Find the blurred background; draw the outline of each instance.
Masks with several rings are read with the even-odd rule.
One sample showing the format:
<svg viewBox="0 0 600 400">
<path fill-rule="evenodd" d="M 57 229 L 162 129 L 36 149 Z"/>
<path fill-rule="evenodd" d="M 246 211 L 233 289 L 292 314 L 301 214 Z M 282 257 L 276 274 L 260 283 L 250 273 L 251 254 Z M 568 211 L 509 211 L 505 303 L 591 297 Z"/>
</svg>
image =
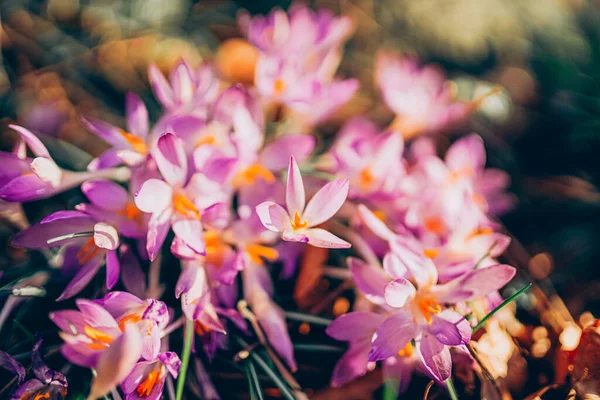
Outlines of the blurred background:
<svg viewBox="0 0 600 400">
<path fill-rule="evenodd" d="M 319 132 L 324 137 L 333 133 L 347 116 L 363 113 L 384 126 L 393 118 L 376 91 L 373 73 L 375 51 L 384 48 L 418 55 L 424 62 L 440 64 L 448 73 L 460 98 L 473 99 L 499 84 L 503 93 L 486 101 L 471 122 L 449 136 L 473 131 L 479 133 L 487 144 L 489 165 L 509 171 L 513 180 L 511 191 L 518 196 L 518 207 L 501 219 L 507 229 L 516 239 L 505 258 L 533 277 L 550 296 L 546 299 L 562 312 L 552 318 L 589 320 L 600 315 L 600 91 L 600 11 L 596 0 L 310 0 L 313 7 L 327 7 L 353 18 L 356 27 L 340 68 L 340 75 L 359 78 L 362 85 L 358 95 Z M 236 24 L 236 13 L 242 8 L 254 13 L 266 13 L 275 6 L 287 8 L 290 2 L 273 0 L 203 1 L 178 0 L 0 0 L 0 133 L 0 147 L 8 150 L 17 138 L 5 127 L 14 120 L 31 129 L 59 139 L 69 156 L 63 158 L 79 169 L 107 146 L 78 122 L 81 115 L 88 115 L 122 125 L 125 93 L 134 90 L 147 104 L 152 118 L 161 112 L 147 84 L 147 66 L 153 62 L 167 73 L 181 57 L 194 66 L 205 60 L 214 61 L 223 79 L 240 82 L 248 79 L 247 64 L 252 55 L 238 52 L 234 38 L 241 37 Z M 0 270 L 23 259 L 23 252 L 6 245 L 20 221 L 11 221 L 1 226 Z M 325 356 L 308 352 L 297 357 L 310 367 L 301 369 L 299 380 L 323 370 L 331 371 L 339 354 Z M 52 201 L 74 205 L 82 199 L 67 193 L 54 200 L 28 204 L 25 211 L 36 221 Z M 314 378 L 314 388 L 326 387 L 330 372 Z M 231 377 L 225 373 L 214 380 L 218 388 L 227 391 L 222 384 Z"/>
</svg>

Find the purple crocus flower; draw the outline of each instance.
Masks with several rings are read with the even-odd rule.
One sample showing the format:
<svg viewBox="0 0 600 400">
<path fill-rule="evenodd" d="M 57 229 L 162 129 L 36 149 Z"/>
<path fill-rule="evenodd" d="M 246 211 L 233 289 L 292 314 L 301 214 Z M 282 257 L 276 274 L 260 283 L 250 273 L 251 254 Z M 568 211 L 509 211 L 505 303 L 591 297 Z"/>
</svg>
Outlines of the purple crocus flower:
<svg viewBox="0 0 600 400">
<path fill-rule="evenodd" d="M 59 246 L 66 249 L 63 267 L 70 265 L 76 266 L 78 270 L 57 301 L 65 300 L 77 294 L 90 282 L 102 265 L 106 263 L 106 285 L 108 289 L 112 288 L 118 281 L 120 270 L 117 248 L 119 244 L 119 237 L 115 228 L 103 222 L 97 222 L 88 215 L 77 211 L 60 211 L 50 215 L 39 223 L 16 234 L 12 239 L 11 243 L 16 246 L 34 249 L 41 249 Z"/>
<path fill-rule="evenodd" d="M 170 374 L 175 380 L 178 376 L 181 365 L 181 361 L 176 353 L 172 352 L 162 352 L 157 355 L 156 359 L 149 361 L 141 361 L 136 364 L 131 372 L 120 385 L 126 397 L 126 400 L 156 400 L 161 399 L 167 374 Z"/>
<path fill-rule="evenodd" d="M 110 169 L 94 172 L 75 172 L 63 170 L 54 162 L 47 149 L 37 137 L 27 129 L 14 125 L 8 126 L 19 133 L 21 137 L 36 157 L 32 158 L 23 158 L 16 154 L 0 152 L 0 157 L 3 161 L 0 165 L 0 200 L 12 202 L 23 202 L 47 198 L 64 191 L 75 187 L 87 180 L 96 178 L 115 179 L 128 179 L 129 171 L 125 169 Z"/>
<path fill-rule="evenodd" d="M 325 185 L 312 198 L 305 207 L 305 191 L 300 170 L 293 156 L 292 156 L 289 163 L 286 196 L 287 210 L 273 202 L 264 202 L 256 207 L 256 211 L 263 225 L 269 230 L 282 233 L 283 240 L 308 243 L 316 247 L 335 248 L 349 248 L 350 244 L 322 228 L 313 228 L 328 220 L 340 209 L 347 197 L 349 184 L 347 179 L 338 179 Z"/>
<path fill-rule="evenodd" d="M 64 399 L 67 394 L 68 383 L 65 376 L 59 372 L 49 369 L 43 360 L 41 352 L 43 340 L 39 339 L 34 345 L 31 353 L 32 363 L 32 369 L 35 377 L 21 384 L 12 395 L 11 400 L 32 399 L 40 399 L 57 400 Z M 21 365 L 23 376 L 25 375 L 25 371 Z"/>
<path fill-rule="evenodd" d="M 195 252 L 201 254 L 205 254 L 205 245 L 202 232 L 201 211 L 194 202 L 196 198 L 196 190 L 193 179 L 189 179 L 188 162 L 182 140 L 171 133 L 165 133 L 159 138 L 154 156 L 159 170 L 165 180 L 155 179 L 150 179 L 143 183 L 135 195 L 135 203 L 141 211 L 152 214 L 149 224 L 147 239 L 147 251 L 151 260 L 155 259 L 166 236 L 170 227 L 172 226 L 176 236 Z"/>
</svg>

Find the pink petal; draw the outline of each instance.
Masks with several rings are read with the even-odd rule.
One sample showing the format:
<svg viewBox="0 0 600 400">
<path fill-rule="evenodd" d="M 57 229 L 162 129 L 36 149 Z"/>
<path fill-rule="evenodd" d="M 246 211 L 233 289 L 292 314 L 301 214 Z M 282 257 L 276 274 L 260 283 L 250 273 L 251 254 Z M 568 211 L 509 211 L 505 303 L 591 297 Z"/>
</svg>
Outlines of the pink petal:
<svg viewBox="0 0 600 400">
<path fill-rule="evenodd" d="M 142 358 L 151 361 L 155 360 L 160 350 L 160 330 L 155 322 L 149 319 L 143 319 L 135 324 L 139 330 L 141 334 L 142 348 L 141 354 Z"/>
<path fill-rule="evenodd" d="M 93 301 L 81 299 L 77 299 L 76 302 L 77 307 L 81 312 L 87 319 L 87 323 L 91 324 L 96 327 L 103 327 L 107 328 L 118 329 L 118 324 L 110 313 L 97 303 Z"/>
<path fill-rule="evenodd" d="M 194 94 L 195 88 L 188 66 L 181 62 L 175 67 L 172 73 L 171 78 L 171 86 L 175 95 L 175 99 L 179 101 L 180 104 L 185 104 L 191 101 Z"/>
<path fill-rule="evenodd" d="M 382 221 L 365 206 L 361 204 L 358 207 L 358 211 L 362 221 L 373 233 L 382 239 L 389 241 L 394 239 L 396 235 L 389 229 L 383 221 Z"/>
<path fill-rule="evenodd" d="M 450 146 L 445 157 L 445 162 L 452 171 L 471 171 L 473 174 L 484 169 L 486 158 L 485 150 L 482 138 L 478 135 L 472 134 L 460 139 Z"/>
<path fill-rule="evenodd" d="M 516 273 L 516 269 L 511 266 L 500 264 L 471 271 L 463 276 L 447 283 L 436 288 L 439 294 L 437 298 L 439 302 L 456 303 L 456 302 L 470 300 L 486 296 L 491 293 L 498 290 L 511 281 Z"/>
<path fill-rule="evenodd" d="M 279 205 L 273 202 L 263 202 L 256 207 L 256 212 L 262 224 L 268 229 L 275 232 L 282 232 L 291 228 L 290 221 L 290 217 L 285 209 Z"/>
<path fill-rule="evenodd" d="M 121 276 L 122 282 L 126 290 L 137 297 L 144 296 L 146 289 L 146 277 L 139 263 L 138 259 L 128 245 L 122 244 L 120 248 L 121 256 L 122 272 Z"/>
<path fill-rule="evenodd" d="M 414 298 L 416 294 L 416 290 L 414 286 L 407 279 L 403 278 L 399 278 L 391 282 L 386 286 L 385 291 L 385 299 L 388 305 L 392 307 L 400 308 L 404 306 L 410 299 Z"/>
<path fill-rule="evenodd" d="M 81 121 L 89 130 L 93 132 L 102 139 L 108 143 L 112 145 L 117 149 L 129 148 L 130 145 L 122 134 L 122 130 L 114 126 L 103 121 L 92 118 L 82 118 Z"/>
<path fill-rule="evenodd" d="M 302 218 L 308 222 L 309 226 L 316 226 L 330 219 L 342 206 L 348 196 L 349 183 L 348 179 L 337 179 L 337 180 L 330 182 L 320 189 L 312 198 L 307 205 L 302 217 Z"/>
<path fill-rule="evenodd" d="M 140 98 L 132 92 L 128 92 L 126 96 L 126 106 L 127 128 L 130 133 L 139 137 L 144 140 L 148 133 L 148 112 L 146 107 Z"/>
<path fill-rule="evenodd" d="M 296 134 L 288 134 L 279 137 L 264 147 L 259 157 L 259 163 L 269 170 L 276 171 L 284 169 L 288 165 L 290 157 L 294 156 L 297 160 L 301 162 L 307 159 L 314 149 L 315 145 L 315 139 L 312 135 Z"/>
<path fill-rule="evenodd" d="M 383 263 L 383 268 L 393 279 L 406 278 L 408 273 L 408 269 L 406 267 L 394 253 L 389 252 L 384 256 Z"/>
<path fill-rule="evenodd" d="M 357 287 L 367 298 L 367 299 L 376 304 L 385 304 L 384 292 L 389 280 L 382 271 L 380 267 L 376 267 L 366 263 L 358 258 L 349 257 L 347 263 Z"/>
<path fill-rule="evenodd" d="M 351 313 L 344 314 L 335 319 L 332 323 L 327 326 L 326 331 L 327 335 L 337 340 L 344 341 L 354 341 L 366 338 L 370 340 L 379 326 L 384 320 L 386 316 L 370 312 L 349 312 Z"/>
<path fill-rule="evenodd" d="M 421 359 L 425 367 L 437 381 L 443 382 L 450 377 L 452 369 L 452 361 L 449 348 L 445 345 L 439 342 L 435 336 L 431 334 L 424 334 L 421 340 L 417 344 Z"/>
<path fill-rule="evenodd" d="M 173 192 L 172 187 L 167 183 L 158 179 L 147 179 L 138 190 L 134 197 L 136 206 L 143 212 L 152 213 L 159 213 L 166 209 L 171 205 Z"/>
<path fill-rule="evenodd" d="M 27 144 L 35 156 L 39 157 L 43 157 L 52 160 L 52 158 L 49 153 L 47 149 L 38 137 L 28 130 L 20 126 L 12 124 L 7 125 L 12 129 L 18 132 L 21 137 Z"/>
<path fill-rule="evenodd" d="M 153 214 L 149 222 L 146 247 L 150 261 L 154 261 L 165 239 L 170 227 L 171 209 L 167 209 L 159 214 Z"/>
<path fill-rule="evenodd" d="M 442 343 L 449 346 L 457 346 L 462 344 L 466 344 L 470 341 L 472 329 L 468 321 L 464 319 L 461 315 L 454 311 L 447 309 L 433 316 L 432 321 L 428 328 L 431 333 Z"/>
<path fill-rule="evenodd" d="M 305 205 L 305 192 L 302 177 L 298 166 L 293 156 L 290 157 L 288 172 L 288 178 L 286 192 L 286 202 L 288 214 L 293 218 L 296 212 L 302 215 Z"/>
<path fill-rule="evenodd" d="M 177 237 L 184 241 L 186 245 L 199 254 L 205 254 L 206 249 L 202 229 L 202 223 L 198 220 L 182 219 L 175 222 L 172 227 L 174 232 Z"/>
<path fill-rule="evenodd" d="M 117 284 L 120 273 L 120 266 L 118 257 L 117 252 L 113 250 L 114 251 L 108 251 L 106 257 L 106 286 L 109 291 Z"/>
<path fill-rule="evenodd" d="M 91 203 L 106 210 L 113 211 L 118 211 L 124 209 L 127 203 L 129 196 L 126 190 L 121 186 L 115 183 L 105 180 L 93 180 L 84 182 L 81 186 L 81 190 Z"/>
<path fill-rule="evenodd" d="M 89 262 L 82 266 L 78 273 L 74 276 L 62 293 L 55 301 L 61 301 L 72 297 L 80 292 L 93 278 L 102 265 L 103 257 L 94 257 Z"/>
<path fill-rule="evenodd" d="M 303 235 L 308 238 L 308 243 L 315 247 L 330 248 L 350 248 L 351 244 L 343 240 L 331 233 L 323 229 L 319 228 L 312 228 L 302 232 Z"/>
<path fill-rule="evenodd" d="M 96 171 L 104 169 L 112 168 L 117 166 L 123 162 L 122 159 L 117 156 L 117 152 L 113 149 L 109 149 L 93 160 L 88 164 L 87 169 L 89 171 Z"/>
<path fill-rule="evenodd" d="M 365 341 L 354 344 L 351 344 L 346 352 L 338 361 L 335 366 L 332 374 L 331 383 L 331 387 L 339 387 L 367 373 L 369 364 L 368 357 L 371 342 Z"/>
<path fill-rule="evenodd" d="M 158 101 L 166 108 L 172 108 L 175 104 L 174 96 L 173 91 L 169 83 L 161 72 L 156 65 L 150 64 L 148 71 L 148 77 L 153 91 Z"/>
<path fill-rule="evenodd" d="M 156 149 L 153 154 L 159 170 L 166 181 L 173 186 L 179 186 L 183 185 L 187 176 L 187 158 L 184 146 L 183 141 L 172 133 L 164 133 L 158 140 Z"/>
<path fill-rule="evenodd" d="M 399 311 L 388 317 L 379 327 L 376 332 L 376 338 L 373 340 L 371 350 L 369 354 L 369 361 L 374 361 L 383 360 L 395 355 L 402 349 L 416 336 L 417 328 L 413 319 L 410 313 L 403 311 Z"/>
</svg>

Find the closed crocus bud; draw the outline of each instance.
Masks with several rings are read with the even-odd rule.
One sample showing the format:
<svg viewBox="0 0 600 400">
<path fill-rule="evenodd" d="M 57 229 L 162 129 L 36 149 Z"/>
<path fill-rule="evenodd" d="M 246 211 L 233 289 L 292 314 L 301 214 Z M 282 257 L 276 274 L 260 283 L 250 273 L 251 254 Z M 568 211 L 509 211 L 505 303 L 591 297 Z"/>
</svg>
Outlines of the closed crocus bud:
<svg viewBox="0 0 600 400">
<path fill-rule="evenodd" d="M 96 375 L 92 383 L 88 400 L 96 399 L 104 396 L 108 393 L 127 377 L 140 357 L 142 349 L 142 343 L 139 330 L 135 325 L 127 324 L 125 332 L 114 341 L 107 350 L 105 350 L 99 359 L 96 369 Z"/>
</svg>

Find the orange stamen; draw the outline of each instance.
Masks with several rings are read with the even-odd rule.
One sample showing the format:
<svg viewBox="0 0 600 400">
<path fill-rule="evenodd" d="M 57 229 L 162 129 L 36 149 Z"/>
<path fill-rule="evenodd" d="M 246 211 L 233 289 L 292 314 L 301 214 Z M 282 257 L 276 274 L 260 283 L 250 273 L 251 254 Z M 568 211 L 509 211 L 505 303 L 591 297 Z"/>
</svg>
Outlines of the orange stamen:
<svg viewBox="0 0 600 400">
<path fill-rule="evenodd" d="M 108 334 L 90 326 L 86 325 L 85 327 L 84 325 L 84 331 L 85 335 L 89 337 L 91 339 L 97 342 L 103 343 L 107 345 L 111 344 L 113 340 L 114 340 L 112 336 L 108 335 Z"/>
<path fill-rule="evenodd" d="M 38 392 L 32 399 L 35 400 L 48 399 L 50 398 L 50 394 L 49 392 L 43 393 L 44 394 Z M 31 399 L 31 396 L 29 396 L 26 394 L 22 396 L 21 399 L 25 399 L 27 398 Z"/>
<path fill-rule="evenodd" d="M 122 318 L 118 323 L 118 325 L 121 331 L 124 331 L 125 329 L 126 324 L 130 323 L 134 324 L 140 321 L 141 319 L 141 314 L 131 314 Z"/>
<path fill-rule="evenodd" d="M 476 193 L 473 193 L 472 198 L 476 205 L 483 209 L 487 210 L 487 206 L 488 204 L 484 197 Z"/>
<path fill-rule="evenodd" d="M 261 165 L 259 164 L 253 164 L 239 172 L 233 177 L 232 182 L 233 186 L 237 188 L 246 185 L 250 185 L 254 184 L 257 179 L 260 178 L 269 183 L 275 182 L 276 178 L 273 173 Z"/>
<path fill-rule="evenodd" d="M 277 250 L 264 246 L 256 244 L 252 244 L 245 246 L 245 251 L 250 257 L 253 262 L 260 265 L 263 265 L 263 258 L 270 261 L 274 261 L 278 258 L 279 254 L 278 254 Z"/>
<path fill-rule="evenodd" d="M 442 309 L 439 303 L 437 303 L 434 299 L 430 298 L 424 298 L 418 302 L 419 309 L 429 324 L 431 320 L 432 315 L 440 313 Z"/>
<path fill-rule="evenodd" d="M 94 239 L 92 236 L 86 243 L 78 252 L 75 256 L 80 264 L 85 264 L 98 254 L 102 250 L 95 245 Z"/>
<path fill-rule="evenodd" d="M 293 229 L 296 230 L 305 228 L 308 226 L 308 222 L 306 220 L 302 221 L 301 216 L 299 212 L 295 212 L 294 219 L 290 221 Z"/>
<path fill-rule="evenodd" d="M 143 214 L 137 207 L 134 203 L 128 202 L 124 209 L 117 211 L 117 215 L 123 216 L 134 222 L 139 225 L 141 225 L 143 221 Z"/>
<path fill-rule="evenodd" d="M 465 237 L 465 240 L 468 241 L 478 236 L 483 235 L 489 235 L 493 233 L 494 232 L 492 228 L 490 227 L 480 227 L 476 228 Z"/>
<path fill-rule="evenodd" d="M 359 177 L 359 186 L 364 189 L 366 189 L 372 186 L 375 182 L 375 178 L 372 173 L 369 167 L 366 167 L 360 172 Z"/>
<path fill-rule="evenodd" d="M 216 143 L 216 139 L 214 135 L 210 134 L 202 136 L 198 141 L 197 141 L 195 146 L 196 148 L 205 145 L 212 145 Z"/>
<path fill-rule="evenodd" d="M 443 235 L 446 231 L 446 227 L 444 223 L 441 219 L 442 218 L 435 217 L 425 218 L 424 225 L 425 229 L 432 233 L 438 234 L 439 235 Z"/>
<path fill-rule="evenodd" d="M 273 90 L 275 94 L 275 95 L 280 96 L 286 91 L 287 87 L 287 86 L 286 82 L 282 79 L 277 79 L 274 83 Z"/>
<path fill-rule="evenodd" d="M 145 397 L 149 396 L 159 380 L 162 371 L 154 369 L 149 373 L 144 381 L 137 386 L 136 391 L 140 397 Z"/>
<path fill-rule="evenodd" d="M 191 217 L 199 220 L 201 217 L 200 213 L 193 203 L 193 202 L 188 199 L 184 194 L 180 193 L 174 193 L 172 198 L 172 202 L 175 209 L 182 215 L 187 217 Z"/>
<path fill-rule="evenodd" d="M 412 357 L 413 353 L 413 349 L 411 341 L 404 346 L 404 348 L 399 351 L 398 354 L 401 357 Z"/>
<path fill-rule="evenodd" d="M 203 336 L 211 332 L 211 328 L 205 325 L 199 321 L 195 321 L 194 324 L 195 331 L 197 335 L 202 336 Z"/>
<path fill-rule="evenodd" d="M 436 257 L 439 253 L 439 249 L 432 248 L 428 248 L 423 250 L 423 253 L 427 258 L 432 259 Z"/>
<path fill-rule="evenodd" d="M 386 221 L 386 215 L 384 211 L 380 210 L 376 210 L 372 212 L 378 219 L 384 222 Z"/>
<path fill-rule="evenodd" d="M 148 148 L 145 142 L 140 138 L 139 137 L 127 132 L 123 130 L 121 130 L 121 134 L 125 139 L 133 148 L 135 151 L 141 154 L 148 154 Z"/>
<path fill-rule="evenodd" d="M 224 256 L 224 252 L 227 247 L 218 233 L 214 231 L 205 231 L 204 238 L 206 250 L 206 254 L 205 258 L 207 262 L 212 265 L 219 266 L 223 265 Z"/>
</svg>

